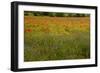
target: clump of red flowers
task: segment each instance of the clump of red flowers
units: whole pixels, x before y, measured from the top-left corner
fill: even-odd
[[[32,32],[32,29],[25,29],[24,32]]]

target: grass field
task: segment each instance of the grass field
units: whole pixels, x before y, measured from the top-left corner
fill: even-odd
[[[79,59],[85,59],[90,58],[90,18],[88,17],[56,17],[40,16],[24,16],[24,48],[24,61],[41,61],[56,60]]]

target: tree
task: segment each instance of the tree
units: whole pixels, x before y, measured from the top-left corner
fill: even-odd
[[[64,13],[56,13],[56,16],[61,17],[65,16],[64,15]]]

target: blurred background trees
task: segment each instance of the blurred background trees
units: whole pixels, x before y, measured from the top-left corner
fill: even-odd
[[[57,17],[89,17],[90,15],[91,14],[78,13],[67,13],[55,12],[40,12],[34,11],[36,12],[30,11],[24,11],[24,15],[27,16],[44,16]]]

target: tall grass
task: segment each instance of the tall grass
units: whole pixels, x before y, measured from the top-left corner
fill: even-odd
[[[56,27],[56,24],[47,24],[47,26],[42,25],[38,25],[34,26],[30,24],[25,24],[25,28],[29,28],[33,31],[29,32],[25,32],[24,38],[25,42],[24,43],[25,47],[24,52],[24,61],[39,61],[56,60],[73,59],[85,59],[90,58],[90,40],[89,36],[90,38],[89,28],[87,28],[88,26],[86,28],[86,29],[81,28],[77,27],[78,26],[72,28],[70,27],[65,27],[62,25],[57,25]],[[50,30],[48,32],[44,32],[48,29],[44,30],[45,27],[46,29],[46,27]]]

